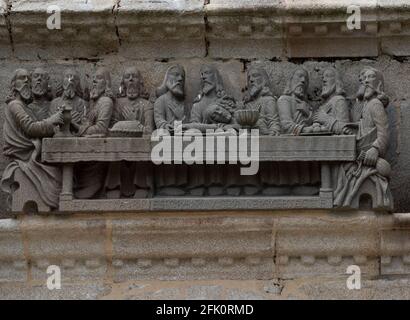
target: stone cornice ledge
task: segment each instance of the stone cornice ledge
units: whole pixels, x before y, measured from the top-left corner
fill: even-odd
[[[323,210],[294,212],[288,211],[233,213],[228,212],[204,213],[188,213],[94,214],[62,216],[21,216],[16,219],[0,219],[0,282],[13,281],[41,281],[47,277],[46,270],[50,264],[61,266],[65,281],[77,281],[97,279],[110,279],[115,281],[153,279],[290,279],[308,276],[336,276],[345,274],[347,266],[356,264],[360,266],[365,277],[379,277],[385,275],[394,275],[406,277],[410,274],[410,225],[397,227],[396,216],[366,212],[331,212]]]
[[[92,58],[108,54],[118,54],[135,59],[154,59],[192,57],[231,58],[275,58],[370,57],[385,54],[396,56],[410,56],[410,3],[406,0],[391,1],[385,0],[314,0],[260,0],[256,1],[212,0],[208,3],[204,0],[182,0],[166,1],[98,0],[88,1],[2,0],[0,4],[0,33],[4,35],[0,44],[0,58],[15,57],[22,59]],[[346,7],[352,4],[360,5],[362,12],[362,29],[351,31],[346,28]],[[62,30],[50,30],[46,29],[47,9],[51,5],[59,5],[62,11]]]

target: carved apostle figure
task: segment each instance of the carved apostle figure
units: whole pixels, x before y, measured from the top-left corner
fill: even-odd
[[[200,70],[200,91],[195,101],[191,111],[191,123],[186,126],[204,131],[208,129],[229,128],[235,123],[233,112],[236,105],[234,99],[227,95],[225,89],[220,73],[213,65],[203,65]],[[202,196],[207,189],[209,195],[214,196],[221,195],[224,190],[225,176],[223,167],[219,165],[199,165],[189,166],[189,177],[190,191],[192,195]]]
[[[245,109],[255,110],[259,111],[260,115],[256,127],[261,135],[280,135],[280,123],[278,110],[276,100],[271,91],[270,81],[268,75],[264,69],[259,67],[252,67],[248,70],[247,77],[247,86],[248,90],[245,96],[244,103]]]
[[[282,133],[294,135],[299,135],[304,132],[309,132],[313,123],[313,108],[308,104],[307,97],[307,92],[309,84],[309,76],[307,71],[302,68],[298,68],[293,73],[285,89],[284,94],[278,99],[278,110],[282,129]],[[291,187],[291,193],[295,195],[315,195],[319,192],[320,174],[320,169],[317,163],[303,162],[298,163],[281,163],[277,172],[271,174],[276,174],[278,184],[284,187]]]
[[[373,208],[392,209],[392,196],[389,187],[389,180],[391,168],[388,162],[384,159],[387,149],[389,130],[387,114],[385,109],[387,100],[384,91],[384,81],[383,76],[379,70],[368,67],[363,76],[363,81],[365,88],[363,95],[364,102],[359,121],[359,128],[357,140],[358,157],[356,162],[344,165],[340,167],[335,195],[335,205],[344,207],[350,206],[354,198],[358,195],[361,188],[370,183],[372,191]]]
[[[92,88],[90,94],[91,101],[90,102],[90,107],[85,120],[80,129],[79,136],[103,136],[107,135],[113,112],[113,94],[111,86],[111,77],[109,71],[104,68],[99,68],[93,76]]]
[[[51,102],[50,112],[55,114],[58,110],[62,110],[67,107],[71,112],[71,123],[77,131],[87,114],[88,106],[88,102],[83,99],[83,91],[81,85],[80,77],[77,71],[73,69],[69,68],[64,72],[60,95]]]
[[[225,88],[219,71],[213,65],[203,65],[200,70],[201,82],[200,91],[196,98],[191,111],[191,123],[202,124],[213,124],[214,126],[205,127],[211,129],[215,129],[222,126],[235,123],[232,115],[236,106],[234,99],[226,94]]]
[[[37,192],[40,198],[39,201],[50,208],[57,208],[58,204],[61,187],[61,174],[60,169],[52,166],[46,165],[40,162],[41,150],[41,139],[45,137],[53,137],[55,127],[63,122],[63,117],[61,112],[55,114],[43,120],[37,120],[37,117],[27,105],[31,98],[31,82],[30,75],[26,69],[17,69],[14,73],[11,83],[11,93],[6,101],[8,104],[5,109],[5,120],[3,129],[4,135],[4,155],[10,158],[12,161],[4,171],[1,183],[2,190],[10,194],[17,190],[19,187],[25,190],[36,190],[26,195],[31,197],[33,192]],[[17,175],[24,177],[24,181],[15,180]]]
[[[261,135],[269,135],[274,136],[279,135],[281,130],[276,98],[272,95],[270,79],[266,71],[262,67],[254,66],[247,71],[247,90],[244,97],[244,105],[245,109],[253,110],[257,110],[260,114],[257,122],[256,127]],[[275,195],[281,192],[277,186],[277,177],[278,165],[274,163],[261,162],[260,165],[260,174],[252,176],[241,176],[241,183],[243,186],[243,190],[246,195],[253,195],[259,192],[261,187],[263,187],[262,193],[269,195]]]
[[[32,73],[32,81],[31,85],[32,95],[33,101],[26,107],[31,111],[32,115],[35,120],[40,121],[45,119],[49,117],[50,111],[50,101],[52,97],[51,94],[51,87],[49,83],[50,79],[49,73],[45,69],[41,68],[36,68]]]
[[[113,111],[113,95],[111,87],[111,78],[109,72],[104,68],[99,68],[94,75],[90,95],[91,100],[89,110],[79,130],[79,136],[94,137],[103,137],[107,135]],[[74,190],[76,198],[85,199],[89,199],[100,195],[103,188],[107,170],[107,164],[97,163],[78,164],[74,167],[75,177],[75,186]]]
[[[334,68],[329,68],[324,71],[323,75],[322,98],[324,102],[313,116],[314,122],[326,127],[324,131],[328,131],[338,135],[343,134],[348,134],[352,133],[352,129],[346,126],[350,121],[350,113],[347,101],[346,100],[342,81],[338,71]]]
[[[180,123],[187,122],[188,115],[188,111],[185,104],[185,71],[183,67],[179,65],[172,65],[167,71],[163,83],[156,91],[157,99],[154,105],[154,118],[157,129],[164,129],[173,133],[175,123]],[[155,184],[158,189],[157,194],[165,196],[177,196],[184,195],[188,180],[187,166],[180,164],[176,165],[162,164],[155,167]]]
[[[283,133],[288,134],[298,135],[304,131],[304,128],[311,126],[313,122],[312,119],[313,112],[312,108],[307,101],[307,91],[309,84],[309,76],[307,71],[302,68],[298,68],[293,73],[282,96],[278,99],[278,108],[281,125]]]
[[[137,121],[144,126],[144,133],[151,134],[154,126],[153,113],[153,106],[151,102],[146,99],[142,77],[139,71],[135,67],[131,67],[125,70],[121,80],[119,98],[116,100],[112,122],[114,124],[121,121]],[[152,175],[150,163],[139,163],[122,161],[110,163],[105,184],[106,194],[108,198],[132,197],[137,198],[146,198],[152,190]]]
[[[181,65],[174,65],[167,70],[165,78],[162,85],[156,90],[157,99],[154,105],[154,118],[157,129],[165,129],[169,131],[174,131],[174,122],[187,122],[189,114],[185,104],[185,71]]]
[[[138,120],[144,127],[144,132],[148,134],[152,133],[154,127],[153,110],[153,104],[147,99],[147,95],[145,91],[142,77],[140,72],[134,67],[126,69],[122,77],[119,96],[116,101],[112,121],[114,123],[121,121],[125,121]]]

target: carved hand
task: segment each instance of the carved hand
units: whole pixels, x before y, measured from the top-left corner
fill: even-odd
[[[317,111],[319,112],[314,113],[313,117],[312,115],[313,122],[317,122],[323,124],[327,123],[328,119],[328,115],[323,112]]]
[[[352,135],[354,134],[354,130],[351,128],[345,126],[344,128],[343,126],[342,133],[342,134],[347,135]]]
[[[375,166],[379,156],[379,151],[375,148],[373,147],[367,151],[365,155],[365,157],[363,163],[366,165],[371,166]]]
[[[53,125],[60,125],[64,124],[64,120],[63,113],[60,111],[51,116],[47,119],[49,123],[51,123]]]

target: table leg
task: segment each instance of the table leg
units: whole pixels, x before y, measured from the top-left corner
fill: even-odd
[[[60,201],[66,201],[73,200],[73,165],[71,164],[64,164],[63,168],[62,179],[62,191],[60,195]]]
[[[322,163],[321,164],[321,180],[320,197],[323,198],[331,198],[333,202],[333,196],[332,181],[330,164],[325,162],[324,162]]]

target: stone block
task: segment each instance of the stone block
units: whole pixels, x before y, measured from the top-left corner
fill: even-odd
[[[116,281],[127,279],[208,279],[246,279],[250,277],[269,278],[272,274],[274,267],[272,258],[273,250],[271,234],[272,220],[268,218],[253,219],[241,218],[190,218],[186,219],[176,218],[158,217],[132,221],[113,220],[112,224],[113,250],[113,258],[116,263],[114,271]],[[132,243],[139,243],[133,247]]]
[[[0,226],[0,282],[12,282],[27,281],[28,269],[28,264],[26,259],[26,255],[24,242],[20,227],[20,221],[12,219],[0,219]]]
[[[84,220],[57,218],[32,218],[26,217],[22,222],[22,226],[27,244],[27,254],[31,263],[31,271],[33,280],[44,281],[48,278],[47,269],[50,265],[55,265],[60,267],[61,271],[62,282],[68,282],[74,279],[80,280],[104,278],[107,270],[106,258],[107,256],[107,234],[105,220]]]

